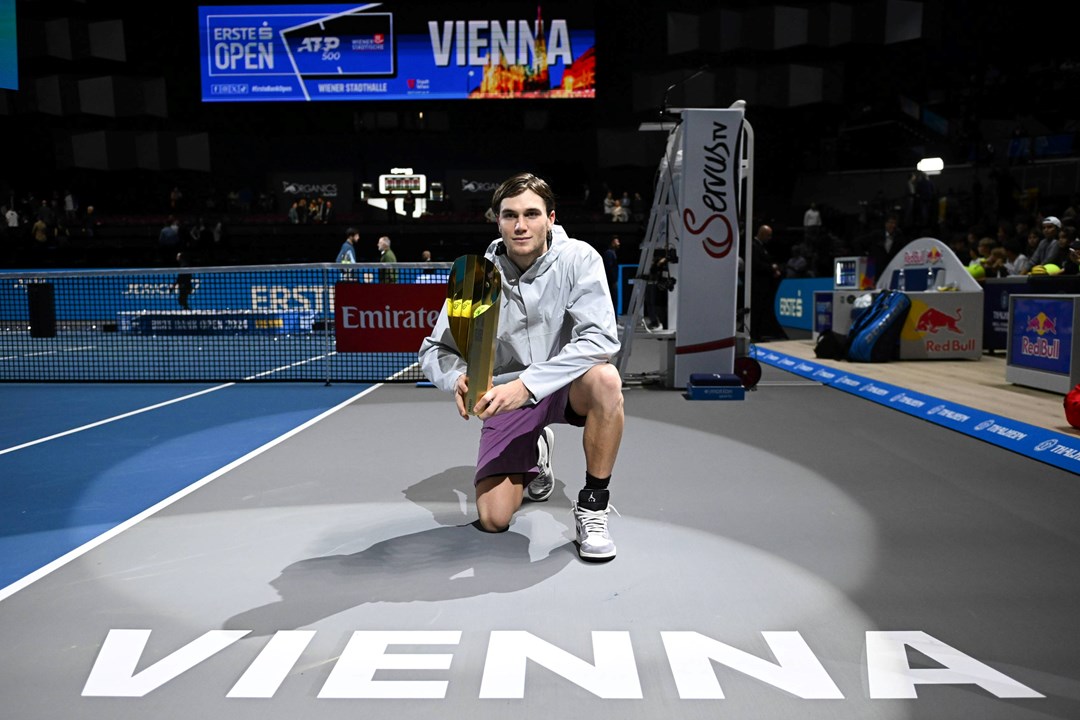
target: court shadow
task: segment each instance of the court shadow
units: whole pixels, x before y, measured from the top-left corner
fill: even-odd
[[[571,540],[551,547],[539,560],[530,551],[531,539],[525,535],[531,523],[519,520],[506,532],[494,534],[482,531],[470,517],[471,504],[462,502],[462,477],[471,493],[472,468],[454,468],[421,481],[403,491],[407,498],[431,511],[440,527],[382,540],[356,553],[307,558],[288,566],[271,583],[280,600],[238,614],[225,622],[224,629],[249,630],[255,635],[269,635],[279,630],[300,628],[349,609],[373,602],[434,602],[497,593],[506,593],[531,587],[554,575],[577,557]]]

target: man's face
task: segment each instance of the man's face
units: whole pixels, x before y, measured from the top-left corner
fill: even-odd
[[[522,270],[526,269],[547,250],[547,238],[555,219],[555,212],[547,213],[545,203],[541,197],[531,190],[527,190],[520,194],[503,200],[497,220],[501,236],[507,249],[507,256]]]
[[[387,244],[385,240],[380,238],[378,241],[377,246],[380,252],[387,250]]]
[[[1058,227],[1051,223],[1045,223],[1042,227],[1044,237],[1051,238],[1056,237],[1058,232]]]

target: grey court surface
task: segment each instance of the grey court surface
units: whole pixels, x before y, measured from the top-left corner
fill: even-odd
[[[677,391],[632,387],[626,390],[627,426],[613,484],[612,530],[620,553],[610,564],[585,564],[574,552],[570,503],[584,476],[580,429],[557,427],[554,463],[558,483],[549,503],[527,505],[504,535],[476,531],[470,482],[479,424],[456,417],[449,397],[432,388],[382,386],[280,444],[276,444],[0,602],[0,716],[7,718],[581,718],[1080,718],[1080,532],[1077,476],[769,368],[763,382],[741,402],[688,401]]]

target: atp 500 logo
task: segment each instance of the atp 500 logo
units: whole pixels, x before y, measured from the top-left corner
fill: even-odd
[[[300,43],[298,47],[298,52],[310,52],[314,53],[335,51],[340,45],[340,38],[332,36],[330,37],[305,37]]]

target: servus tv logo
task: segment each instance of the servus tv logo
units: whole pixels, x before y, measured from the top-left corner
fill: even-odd
[[[1057,335],[1057,320],[1048,316],[1043,311],[1032,317],[1028,317],[1025,327],[1025,334],[1021,337],[1020,352],[1023,356],[1056,360],[1061,358],[1061,340],[1055,337],[1051,340],[1047,335]],[[1028,333],[1036,334],[1035,338],[1029,337]]]

